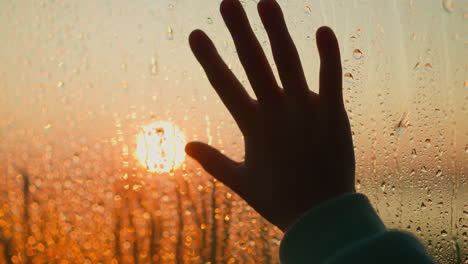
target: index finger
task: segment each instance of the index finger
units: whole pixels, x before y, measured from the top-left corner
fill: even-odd
[[[195,30],[190,35],[189,40],[192,51],[204,69],[211,84],[238,124],[240,129],[244,132],[248,126],[248,121],[254,108],[254,100],[250,97],[241,84],[219,55],[214,45],[208,37],[201,30]]]

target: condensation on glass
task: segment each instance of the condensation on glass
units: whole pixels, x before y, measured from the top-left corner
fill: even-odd
[[[193,161],[171,147],[158,151],[156,162],[151,162],[150,152],[138,145],[151,139],[168,140],[176,147],[191,139],[208,142],[240,161],[243,155],[242,138],[234,122],[210,86],[204,73],[190,52],[187,41],[190,31],[196,28],[204,29],[214,41],[224,59],[248,88],[248,83],[229,35],[218,12],[219,1],[160,0],[154,1],[2,0],[0,6],[0,181],[0,263],[278,263],[277,251],[282,234],[259,216],[233,193],[208,175]],[[467,158],[467,63],[466,59],[468,2],[451,0],[349,1],[282,1],[283,6],[291,32],[301,54],[310,86],[317,90],[318,61],[314,33],[320,25],[329,25],[336,31],[341,45],[346,106],[352,123],[357,161],[357,190],[368,195],[388,226],[412,232],[423,242],[438,263],[468,263]],[[256,13],[256,1],[243,0],[253,27],[271,60],[267,37]]]

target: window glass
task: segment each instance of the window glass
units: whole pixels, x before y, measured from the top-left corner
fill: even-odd
[[[185,156],[183,149],[185,142],[198,140],[210,143],[237,160],[243,159],[243,141],[237,126],[211,87],[203,71],[190,51],[187,39],[192,29],[201,28],[212,38],[222,56],[245,86],[250,87],[239,61],[231,38],[219,14],[219,1],[201,0],[136,0],[132,1],[114,0],[1,0],[0,5],[0,203],[0,263],[278,263],[278,248],[282,233],[260,217],[235,194],[205,173],[196,162]],[[315,30],[322,25],[332,26],[340,41],[344,71],[344,94],[353,130],[357,163],[356,189],[368,195],[387,226],[412,232],[423,242],[438,263],[466,263],[468,256],[468,226],[467,147],[467,22],[468,2],[451,0],[335,1],[280,0],[291,32],[301,56],[310,86],[317,92],[318,58],[315,42]],[[243,0],[253,27],[274,67],[267,37],[256,12],[256,0]]]

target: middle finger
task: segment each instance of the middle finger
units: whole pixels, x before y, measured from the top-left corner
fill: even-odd
[[[250,26],[247,16],[241,4],[238,0],[224,0],[221,4],[221,13],[226,24],[233,38],[239,58],[246,72],[248,78],[257,97],[260,102],[269,102],[273,101],[280,95],[280,91],[270,66],[262,48]]]

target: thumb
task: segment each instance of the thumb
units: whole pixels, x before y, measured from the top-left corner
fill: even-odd
[[[238,185],[239,177],[239,163],[238,163],[227,157],[218,150],[204,143],[198,142],[191,142],[186,145],[185,149],[188,155],[198,161],[207,172],[219,180],[232,189],[234,189]]]

